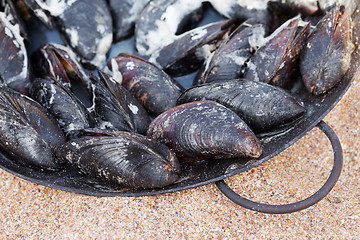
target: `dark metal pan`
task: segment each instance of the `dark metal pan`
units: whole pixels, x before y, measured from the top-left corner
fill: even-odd
[[[263,148],[263,153],[259,159],[242,159],[208,160],[195,163],[184,164],[182,168],[180,181],[163,188],[155,189],[130,189],[119,186],[110,186],[106,183],[94,178],[79,173],[78,170],[67,164],[63,170],[57,172],[41,170],[19,164],[4,152],[0,152],[0,167],[9,172],[19,177],[44,186],[66,191],[88,195],[101,196],[122,196],[126,197],[135,196],[142,196],[169,193],[197,187],[214,182],[216,182],[221,189],[225,189],[224,183],[219,181],[255,167],[275,156],[290,146],[302,137],[313,128],[324,118],[343,96],[350,86],[352,81],[359,77],[360,67],[360,51],[357,45],[353,54],[351,67],[343,79],[333,88],[323,95],[317,96],[308,93],[302,83],[300,77],[294,86],[291,90],[293,94],[298,96],[303,102],[307,111],[303,120],[284,133],[269,137],[262,137],[261,140]],[[360,36],[359,22],[355,27],[355,36]],[[327,128],[322,121],[319,126],[322,129]],[[336,151],[341,153],[341,145]],[[337,178],[333,181],[332,186],[336,183]],[[251,204],[248,208],[254,208]],[[256,211],[262,211],[258,207]],[[328,132],[332,130],[324,129]],[[279,213],[274,211],[270,213]]]

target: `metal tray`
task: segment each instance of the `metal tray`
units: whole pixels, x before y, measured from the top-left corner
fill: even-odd
[[[9,172],[19,177],[41,185],[57,189],[81,194],[99,196],[122,196],[126,197],[151,195],[175,192],[200,186],[219,181],[255,167],[270,159],[290,146],[312,129],[323,119],[338,102],[349,88],[352,81],[358,77],[360,69],[360,51],[357,45],[353,54],[351,67],[345,76],[336,86],[326,93],[319,96],[314,96],[306,91],[299,76],[291,91],[293,94],[298,96],[303,102],[307,111],[303,120],[284,133],[269,137],[262,137],[261,140],[263,148],[263,153],[259,159],[248,159],[244,158],[240,159],[208,160],[192,163],[182,165],[180,180],[175,183],[162,188],[152,189],[131,189],[120,186],[110,186],[106,183],[94,178],[79,173],[78,170],[67,164],[63,170],[56,172],[37,169],[19,164],[4,152],[0,152],[0,167]],[[37,28],[29,35],[33,42],[32,49],[37,48],[41,43],[50,41],[61,42],[56,31],[48,31],[43,27],[36,24]],[[121,52],[134,53],[133,37],[122,42],[113,45],[109,58],[114,56]],[[190,87],[193,75],[178,80],[186,87]],[[354,36],[360,36],[359,23],[356,23]],[[210,19],[217,17],[210,11],[209,16],[204,23]],[[46,31],[45,36],[43,31]]]

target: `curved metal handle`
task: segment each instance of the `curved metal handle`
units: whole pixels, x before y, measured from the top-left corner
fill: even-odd
[[[343,162],[343,157],[341,145],[337,136],[331,128],[324,122],[320,121],[317,125],[318,128],[324,132],[329,139],[333,148],[334,154],[334,161],[333,168],[330,175],[328,179],[325,183],[316,193],[309,197],[303,200],[294,203],[283,205],[274,205],[264,204],[252,201],[244,198],[240,196],[236,193],[222,180],[215,182],[220,191],[233,202],[245,208],[259,212],[265,213],[276,214],[283,214],[290,213],[302,210],[307,208],[313,205],[323,199],[332,189],[335,185],[339,178],[341,173]]]

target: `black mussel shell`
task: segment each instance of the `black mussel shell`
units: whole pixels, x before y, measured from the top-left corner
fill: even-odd
[[[105,121],[110,122],[112,126],[116,126],[119,123],[115,123],[120,116],[114,117],[120,114],[129,115],[129,120],[132,119],[133,123],[133,130],[138,133],[145,135],[148,127],[151,121],[150,116],[145,109],[130,92],[113,78],[107,74],[99,70],[99,79],[101,83],[99,87],[103,89],[94,92],[95,94],[99,91],[102,92],[103,106],[96,106],[96,102],[95,105],[96,113],[101,115],[98,110],[104,111],[104,115],[100,118]],[[99,101],[95,95],[95,102]],[[124,110],[118,109],[118,112],[116,109],[120,107]],[[110,113],[107,117],[105,116]],[[109,107],[113,106],[114,108]],[[111,115],[115,114],[115,116]]]
[[[122,131],[135,131],[135,128],[132,114],[130,109],[126,101],[126,96],[122,92],[118,92],[119,95],[115,97],[96,76],[91,76],[90,78],[92,82],[94,98],[94,108],[97,119],[101,123],[97,126],[104,129],[110,129]]]
[[[268,3],[268,8],[273,12],[274,12],[282,18],[286,18],[288,19],[297,15],[300,13],[303,16],[308,16],[312,15],[317,14],[320,12],[319,5],[317,0],[304,1],[282,0],[281,1],[277,0],[270,0]]]
[[[205,63],[201,71],[194,80],[193,86],[217,81],[223,81],[232,79],[236,79],[242,76],[247,62],[251,57],[257,46],[257,39],[264,39],[266,30],[264,25],[260,24],[251,25],[245,22],[232,32],[231,34],[211,56]]]
[[[352,34],[352,23],[349,9],[342,11],[339,7],[335,7],[332,11],[322,18],[310,35],[301,54],[300,67],[301,75],[306,88],[310,92],[316,95],[318,95],[326,92],[340,81],[350,66],[351,59],[351,55],[353,51]]]
[[[80,0],[76,1],[70,6],[64,10],[63,14],[57,17],[61,31],[69,44],[81,58],[83,63],[90,68],[93,66],[102,67],[106,60],[106,54],[111,46],[113,37],[112,24],[112,20],[110,11],[104,0]]]
[[[22,4],[12,0],[2,0],[0,4],[0,11],[5,13],[5,15],[11,16],[9,19],[10,21],[13,25],[18,24],[19,26],[20,34],[24,39],[28,39],[28,35],[27,35],[25,23],[23,19],[23,15],[22,10],[20,7]]]
[[[88,136],[71,140],[63,145],[58,147],[56,150],[57,155],[65,160],[78,167],[80,171],[91,176],[97,177],[117,185],[134,188],[156,188],[165,186],[171,184],[179,178],[180,165],[175,155],[164,145],[141,135],[125,132],[120,132],[112,136]]]
[[[65,46],[58,44],[52,43],[54,44],[45,44],[41,45],[39,49],[32,55],[32,65],[35,73],[40,77],[45,78],[49,77],[56,81],[60,84],[66,88],[71,89],[71,84],[76,82],[81,86],[86,89],[90,89],[90,83],[89,79],[87,75],[78,61],[76,56],[74,52],[69,48]]]
[[[274,86],[264,83],[241,79],[222,82],[206,84],[190,88],[181,95],[178,100],[178,104],[183,104],[188,102],[208,100],[215,101],[227,107],[233,111],[256,133],[267,131],[284,126],[289,127],[289,125],[304,115],[305,109],[300,101],[286,91]]]
[[[129,90],[144,107],[148,112],[154,115],[158,115],[167,110],[175,106],[177,99],[184,89],[181,85],[160,69],[154,65],[136,56],[123,53],[112,59],[107,63],[107,67],[112,71],[113,76],[121,76],[123,86]]]
[[[271,35],[264,39],[264,43],[255,53],[247,64],[247,68],[243,78],[251,80],[269,83],[273,85],[284,87],[286,88],[291,86],[296,78],[298,71],[298,63],[301,49],[310,29],[310,25],[309,23],[296,35],[298,29],[301,22],[301,17],[297,16],[283,23],[275,32],[274,31]]]
[[[105,0],[76,0],[70,1],[66,0],[54,1],[32,0],[24,0],[26,5],[34,12],[37,17],[49,26],[56,25],[64,38],[81,59],[86,67],[92,69],[95,67],[102,67],[106,60],[106,55],[111,46],[113,38],[112,19],[110,11]]]
[[[213,101],[198,101],[177,106],[163,113],[153,120],[148,129],[147,136],[168,146],[177,156],[181,162],[194,161],[210,158],[250,157],[258,158],[261,155],[262,149],[260,142],[244,121],[229,109]]]
[[[228,21],[215,22],[186,32],[176,37],[173,42],[160,49],[152,54],[148,60],[172,76],[177,77],[189,74],[199,69],[205,59],[211,52],[212,48],[215,48],[216,44],[221,41],[224,35],[228,33],[233,25],[234,20],[226,20]]]
[[[29,61],[27,55],[27,50],[26,50],[23,37],[20,35],[20,31],[19,24],[16,23],[14,24],[9,21],[14,17],[11,15],[7,15],[1,11],[0,13],[0,80],[0,85],[6,85],[9,87],[26,95],[28,94],[28,89],[31,79],[32,75]]]
[[[209,1],[216,11],[227,18],[234,18],[243,21],[250,18],[256,18],[260,19],[264,17],[264,16],[268,14],[266,1],[260,0],[245,1],[231,0],[224,1],[214,0],[209,0]]]
[[[173,42],[177,34],[183,32],[185,29],[181,26],[189,25],[184,22],[189,22],[193,26],[201,20],[202,15],[203,1],[173,0],[152,0],[146,5],[136,22],[135,27],[135,47],[141,56],[149,56],[163,47]]]
[[[54,147],[65,142],[65,138],[63,133],[51,115],[41,106],[36,102],[31,99],[12,90],[1,86],[0,91],[0,146],[2,150],[14,156],[21,161],[21,163],[38,167],[44,169],[55,169],[59,168],[59,162],[56,158],[53,152]]]
[[[58,124],[63,130],[66,133],[72,130],[92,127],[94,124],[94,120],[90,114],[87,108],[79,101],[73,93],[66,89],[61,85],[51,79],[42,79],[38,78],[34,80],[30,89],[30,96],[38,102],[44,107],[54,116],[58,123]]]
[[[274,72],[273,76],[270,82],[272,85],[286,88],[290,88],[294,82],[300,74],[299,64],[300,60],[300,53],[304,47],[307,38],[310,31],[310,23],[307,23],[294,38],[289,47],[287,51],[284,55],[282,61],[281,59],[280,65]]]
[[[113,22],[114,37],[114,41],[118,41],[128,37],[133,34],[135,22],[139,16],[141,12],[145,6],[150,0],[109,0],[108,3],[112,14]]]

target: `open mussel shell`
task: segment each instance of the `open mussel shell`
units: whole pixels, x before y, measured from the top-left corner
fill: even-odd
[[[122,53],[108,61],[107,66],[112,72],[112,73],[115,78],[119,75],[123,86],[129,90],[144,107],[148,112],[154,115],[158,115],[171,108],[176,106],[177,99],[184,89],[183,87],[167,74],[157,67],[139,57],[133,55]]]
[[[322,94],[327,91],[340,81],[350,66],[351,62],[351,55],[353,51],[352,34],[352,29],[351,12],[348,7],[344,10],[337,6],[330,12],[318,23],[306,42],[306,46],[301,54],[300,68],[303,81],[308,91],[316,95]]]
[[[58,126],[56,122],[48,112],[36,102],[29,98],[19,93],[4,87],[0,87],[0,148],[9,154],[14,156],[21,161],[21,163],[27,166],[29,165],[44,169],[57,169],[60,165],[53,152],[54,147],[65,142],[64,134]]]
[[[180,170],[178,161],[175,155],[164,145],[147,138],[141,135],[125,132],[119,132],[112,136],[88,136],[71,140],[63,145],[58,147],[56,150],[57,155],[67,161],[76,166],[82,173],[108,181],[113,184],[125,187],[138,188],[159,188],[170,184],[178,179]]]
[[[241,119],[245,121],[250,128],[256,133],[260,133],[266,131],[271,131],[271,129],[284,127],[284,125],[288,125],[301,117],[305,113],[305,109],[300,101],[289,93],[277,87],[264,83],[252,81],[244,79],[239,79],[237,80],[231,80],[223,82],[205,84],[188,89],[178,98],[178,104],[181,104],[194,101],[210,100],[215,101],[227,107],[235,112]]]
[[[191,161],[196,161],[208,158],[252,157],[256,158],[260,156],[261,152],[261,145],[259,141],[244,121],[229,109],[213,101],[198,101],[177,106],[163,113],[153,120],[148,129],[147,135],[153,139],[167,145],[178,157],[181,162]]]

